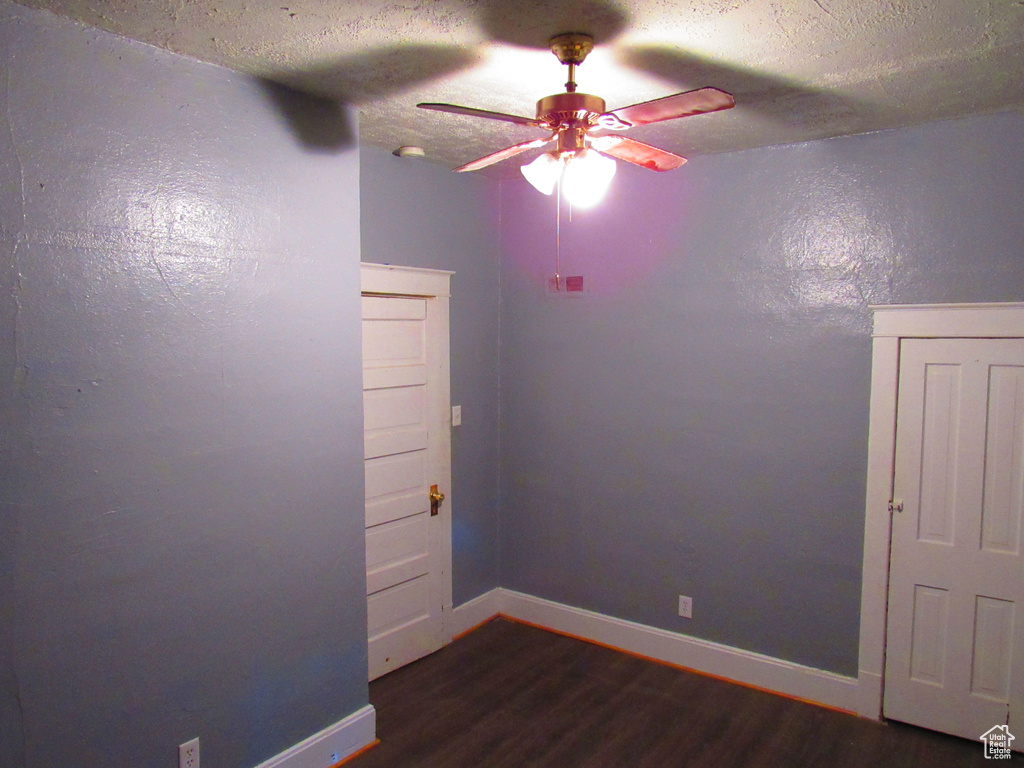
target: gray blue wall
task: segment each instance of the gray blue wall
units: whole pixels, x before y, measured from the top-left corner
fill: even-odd
[[[453,602],[458,605],[498,586],[498,507],[499,319],[498,216],[496,184],[480,176],[453,174],[450,170],[417,159],[399,158],[385,151],[363,148],[361,154],[362,261],[453,270],[450,310],[451,374],[451,403],[462,406],[463,424],[452,431],[452,487],[449,501],[453,525]]]
[[[173,766],[178,743],[200,735],[205,765],[252,766],[367,704],[360,375],[358,153],[348,111],[268,92],[248,78],[4,3],[0,10],[0,423],[0,766]]]
[[[1024,301],[1024,116],[1008,113],[910,129],[694,159],[677,172],[659,175],[621,164],[608,201],[562,226],[562,274],[585,276],[585,297],[554,299],[544,293],[544,279],[555,272],[554,202],[521,182],[502,185],[502,493],[501,584],[524,592],[837,672],[856,674],[870,364],[871,303]],[[678,594],[694,597],[694,619],[676,617]]]
[[[871,135],[697,159],[671,175],[621,167],[608,202],[562,227],[562,273],[585,275],[586,296],[550,299],[542,286],[554,267],[554,204],[519,180],[498,184],[372,150],[357,152],[348,110],[267,89],[250,79],[0,2],[0,376],[0,766],[175,765],[177,744],[199,734],[207,763],[234,768],[252,766],[366,704],[358,260],[452,269],[452,391],[466,422],[453,433],[454,591],[457,604],[498,585],[835,671],[855,673],[870,359],[870,303],[1024,300],[1023,117],[1007,114]],[[692,622],[674,616],[679,593],[696,598]]]

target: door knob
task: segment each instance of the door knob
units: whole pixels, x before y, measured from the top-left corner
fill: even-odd
[[[440,504],[445,500],[445,494],[439,491],[437,485],[431,485],[429,494],[430,504],[430,515],[435,517],[438,513]]]

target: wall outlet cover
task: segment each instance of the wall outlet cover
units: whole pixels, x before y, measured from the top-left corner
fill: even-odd
[[[180,745],[178,749],[179,755],[179,768],[200,768],[200,761],[199,738],[197,737]]]
[[[679,601],[678,612],[681,617],[689,619],[692,618],[693,602],[691,597],[679,595]]]

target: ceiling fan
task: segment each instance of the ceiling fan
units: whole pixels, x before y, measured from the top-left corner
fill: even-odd
[[[624,136],[601,131],[623,131],[632,127],[732,108],[736,104],[732,95],[715,88],[705,87],[609,111],[601,97],[576,92],[575,71],[593,48],[593,37],[580,33],[565,33],[551,38],[549,44],[553,53],[569,70],[565,92],[544,97],[537,102],[535,118],[526,117],[443,103],[419,103],[419,108],[505,121],[549,131],[548,137],[521,142],[456,168],[456,172],[478,170],[528,151],[554,143],[555,147],[521,169],[529,181],[540,191],[550,195],[559,180],[565,180],[567,197],[579,205],[601,196],[615,171],[614,158],[656,171],[671,171],[687,161],[681,156]]]

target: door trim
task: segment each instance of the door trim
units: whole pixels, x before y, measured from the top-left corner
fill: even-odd
[[[859,715],[880,720],[882,715],[890,543],[890,513],[887,507],[892,496],[895,460],[896,420],[900,340],[906,338],[1024,338],[1024,303],[974,303],[964,304],[869,305],[874,315],[870,404],[859,654]]]
[[[437,363],[444,372],[436,394],[437,406],[443,414],[443,421],[448,431],[448,439],[444,441],[438,461],[440,468],[436,475],[439,486],[448,489],[445,505],[447,512],[439,516],[441,523],[441,617],[442,647],[450,643],[453,637],[452,540],[452,519],[457,495],[452,492],[451,461],[450,350],[449,333],[445,333],[438,350],[439,358]],[[436,300],[436,309],[443,328],[450,329],[450,281],[453,271],[362,262],[360,271],[362,295],[413,296]]]
[[[394,265],[363,262],[361,266],[361,293],[366,294],[375,294],[449,299],[450,295],[450,278],[455,272],[444,270],[398,266]]]

